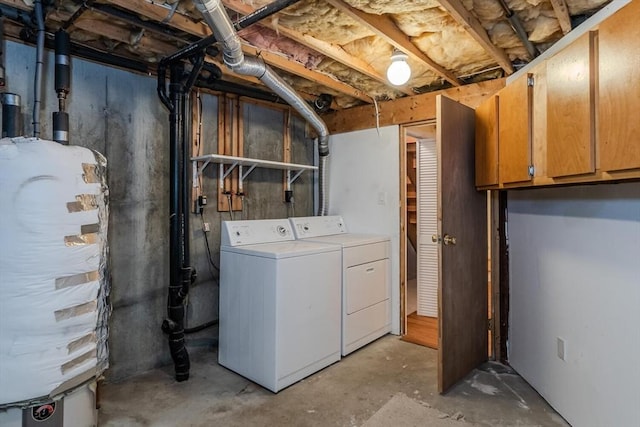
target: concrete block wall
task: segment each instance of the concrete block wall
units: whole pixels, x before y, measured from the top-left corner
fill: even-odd
[[[118,380],[169,363],[170,357],[167,341],[159,328],[165,315],[169,269],[168,261],[169,223],[169,178],[168,113],[156,96],[156,79],[72,58],[72,90],[67,102],[70,119],[70,139],[72,144],[95,149],[107,157],[110,194],[110,216],[109,231],[112,315],[110,326],[110,368],[106,374],[108,380]],[[186,322],[189,327],[218,318],[218,283],[216,269],[209,266],[201,217],[191,214],[192,261],[198,272],[198,278],[190,293]],[[245,156],[278,160],[283,150],[283,112],[252,104],[244,107],[244,134]],[[249,209],[242,215],[247,219],[287,217],[293,213],[291,207],[283,203],[282,171],[255,170],[244,185]],[[25,134],[32,135],[33,78],[35,63],[35,49],[18,43],[6,42],[7,91],[22,95]],[[228,219],[228,213],[218,213],[216,207],[217,166],[209,166],[203,177],[204,191],[211,201],[202,218],[212,226],[208,236],[213,263],[217,266],[219,257],[220,221]],[[53,53],[47,52],[45,59],[41,121],[42,138],[52,138],[51,113],[57,110],[57,98],[54,90]],[[203,118],[202,141],[204,153],[215,153],[217,148],[217,96],[202,94]],[[305,135],[305,122],[295,117],[292,126],[292,162],[313,164],[313,143]],[[294,183],[295,215],[313,215],[313,175],[305,174]],[[217,329],[211,328],[188,337],[188,347],[209,346],[217,344]]]

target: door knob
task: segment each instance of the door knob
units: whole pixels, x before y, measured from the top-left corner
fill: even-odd
[[[431,237],[432,242],[435,243],[440,243],[442,239],[439,237],[441,236],[433,235]]]
[[[443,241],[445,245],[456,245],[456,238],[447,234],[444,235]]]

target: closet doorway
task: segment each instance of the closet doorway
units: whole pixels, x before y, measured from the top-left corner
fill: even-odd
[[[443,393],[488,358],[488,307],[487,196],[475,190],[475,117],[474,110],[439,94],[436,98],[436,117],[434,121],[401,126],[401,138],[407,146],[403,158],[401,182],[405,208],[402,223],[406,244],[401,256],[401,264],[405,269],[400,291],[402,320],[404,324],[404,339],[417,343],[416,335],[427,345],[436,347],[438,352],[438,390]],[[411,271],[415,267],[415,287],[412,289]],[[411,262],[411,246],[416,252],[415,263]],[[415,147],[415,158],[411,153],[411,144]]]
[[[405,332],[403,340],[437,349],[438,345],[438,297],[437,293],[438,279],[437,244],[430,240],[431,235],[437,234],[437,163],[436,140],[436,124],[434,120],[404,128],[404,136],[406,147],[406,195],[406,214],[407,218],[406,237],[407,272]]]

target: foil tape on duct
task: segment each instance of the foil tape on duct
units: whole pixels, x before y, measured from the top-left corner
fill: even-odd
[[[107,258],[108,190],[106,184],[106,160],[101,154],[82,147],[61,145],[51,141],[29,138],[0,139],[0,281],[0,407],[25,405],[57,395],[99,375],[108,367],[108,319],[110,314]]]

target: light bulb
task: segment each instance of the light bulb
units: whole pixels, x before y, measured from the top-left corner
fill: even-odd
[[[392,85],[399,86],[403,85],[407,83],[411,76],[411,71],[410,67],[406,61],[408,57],[407,55],[395,49],[391,57],[391,61],[392,61],[387,70],[387,77],[389,81]]]

